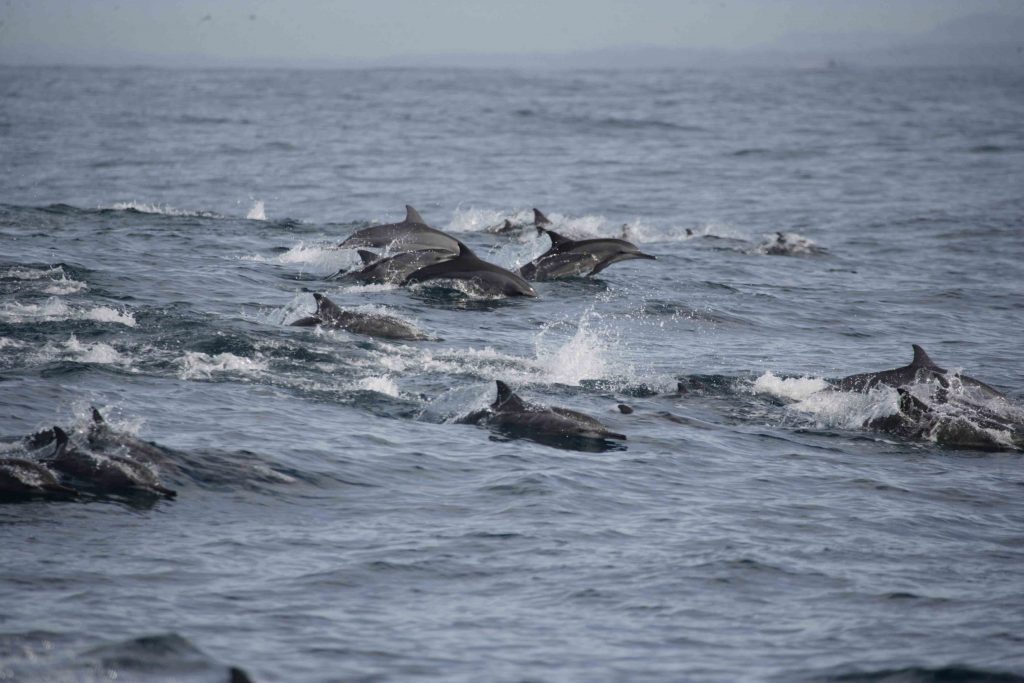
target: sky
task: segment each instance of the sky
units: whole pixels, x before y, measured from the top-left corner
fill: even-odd
[[[781,44],[794,34],[874,34],[911,36],[925,33],[946,21],[977,12],[1024,16],[1024,3],[1019,0],[725,0],[93,0],[0,0],[0,63],[193,64],[286,65],[308,63],[336,64],[436,54],[525,54],[586,51],[628,45],[700,48],[745,49]]]

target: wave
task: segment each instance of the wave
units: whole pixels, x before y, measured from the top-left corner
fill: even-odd
[[[126,367],[130,364],[130,360],[112,346],[104,342],[81,342],[73,333],[66,341],[56,344],[49,342],[42,347],[36,355],[35,362],[46,363],[61,360],[103,365],[114,365]]]
[[[212,355],[201,352],[188,352],[177,360],[180,370],[178,374],[181,379],[211,379],[214,375],[223,374],[232,374],[253,377],[261,375],[268,371],[268,361],[261,358],[251,358],[240,356],[227,352]]]
[[[7,303],[0,306],[0,320],[15,323],[60,321],[65,320],[93,320],[99,322],[113,323],[131,327],[136,327],[136,321],[132,312],[127,310],[120,310],[106,306],[83,308],[72,306],[54,296],[42,304],[23,304],[16,302]]]
[[[135,201],[128,201],[126,202],[116,202],[112,205],[108,207],[99,207],[100,210],[124,211],[147,214],[154,214],[179,217],[222,218],[226,217],[213,211],[179,209],[168,205],[151,204]]]
[[[351,268],[359,264],[359,259],[354,249],[338,249],[336,241],[312,243],[301,241],[274,256],[252,255],[241,256],[239,260],[281,265],[300,265],[314,274],[327,276],[334,273],[343,268]]]

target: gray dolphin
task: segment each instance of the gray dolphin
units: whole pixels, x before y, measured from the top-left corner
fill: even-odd
[[[612,431],[597,420],[587,415],[567,408],[538,406],[525,402],[504,382],[496,380],[497,396],[495,401],[486,409],[469,414],[459,421],[468,424],[486,424],[515,437],[525,437],[544,442],[557,442],[561,440],[625,440],[626,436]]]
[[[106,454],[100,455],[78,448],[71,444],[68,436],[60,427],[53,427],[57,443],[54,453],[43,462],[50,467],[86,487],[100,494],[135,493],[139,492],[157,494],[170,498],[176,497],[176,491],[167,488],[162,485],[154,472],[147,466],[128,457]]]
[[[913,395],[906,388],[900,387],[897,413],[866,421],[864,427],[885,432],[905,438],[933,438],[936,443],[945,447],[981,450],[1004,450],[1010,448],[1024,450],[1024,429],[1010,420],[986,410],[960,403],[956,404],[955,409],[938,411]]]
[[[354,333],[384,338],[415,341],[427,339],[427,337],[407,323],[395,317],[382,314],[362,312],[342,309],[321,293],[313,293],[317,306],[317,312],[312,316],[297,320],[290,325],[297,326],[315,326],[319,325],[347,330]]]
[[[75,489],[61,484],[57,479],[53,472],[40,463],[20,458],[2,458],[0,462],[0,501],[19,500],[34,498],[64,499],[77,497],[78,493]]]
[[[427,225],[418,212],[413,207],[406,205],[406,219],[399,223],[376,225],[359,230],[338,245],[344,248],[389,248],[393,251],[409,251],[439,249],[454,254],[458,253],[458,240],[443,232]]]
[[[446,250],[432,249],[402,252],[389,257],[381,258],[375,253],[359,249],[358,253],[363,262],[363,267],[357,270],[340,272],[326,279],[365,284],[399,284],[411,273],[425,266],[447,260],[453,257],[453,253]]]
[[[517,274],[478,258],[463,242],[458,242],[459,248],[458,257],[423,267],[407,276],[402,284],[410,284],[435,280],[457,280],[469,282],[486,294],[499,294],[507,296],[519,296],[536,297],[537,293],[532,286]]]
[[[935,364],[919,345],[913,343],[914,358],[909,365],[895,369],[851,375],[838,380],[835,384],[836,388],[847,391],[866,391],[878,385],[884,385],[898,388],[920,382],[935,382],[945,389],[949,389],[949,378],[956,378],[964,387],[976,390],[986,398],[1007,398],[1001,392],[978,380],[963,374],[953,374]]]
[[[632,243],[621,239],[605,238],[574,240],[567,238],[552,230],[538,226],[538,231],[547,234],[552,241],[549,250],[521,268],[520,273],[523,277],[533,280],[548,280],[581,275],[593,276],[613,264],[621,261],[633,259],[653,259],[657,257],[642,252]]]

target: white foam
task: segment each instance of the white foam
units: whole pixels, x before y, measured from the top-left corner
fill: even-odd
[[[181,367],[178,375],[183,379],[208,379],[218,373],[233,373],[251,375],[259,374],[267,370],[268,366],[267,362],[263,360],[246,358],[229,353],[221,353],[212,356],[201,352],[189,352],[177,360]]]
[[[355,388],[360,390],[371,391],[398,398],[400,392],[396,383],[387,374],[382,376],[368,377],[362,378],[355,384]]]
[[[136,322],[133,315],[130,311],[119,311],[110,307],[100,306],[88,310],[83,313],[83,318],[104,322],[109,322],[121,324],[130,327],[136,327]]]
[[[265,206],[264,202],[261,200],[256,200],[249,210],[246,216],[247,219],[252,220],[266,221]]]
[[[780,398],[798,401],[804,399],[817,392],[821,391],[829,386],[824,379],[808,377],[790,378],[779,378],[769,370],[755,380],[752,387],[753,394],[769,394]]]
[[[23,348],[28,345],[23,342],[16,340],[4,337],[0,337],[0,350],[7,348],[17,349],[18,348]]]
[[[49,342],[42,347],[35,356],[35,362],[40,363],[51,362],[57,360],[67,360],[84,363],[127,366],[128,360],[116,349],[105,342],[82,342],[73,334],[65,341],[57,344]]]
[[[242,256],[241,260],[284,265],[301,265],[303,270],[307,270],[314,273],[327,275],[335,273],[340,269],[353,267],[359,260],[354,250],[337,248],[337,243],[310,243],[300,242],[282,253],[274,256],[253,255]]]
[[[88,285],[83,282],[67,278],[62,271],[60,279],[54,280],[52,284],[44,288],[43,292],[48,294],[60,296],[77,293],[88,289]]]
[[[84,309],[70,306],[62,300],[56,297],[52,297],[42,304],[23,304],[16,302],[7,303],[0,307],[0,318],[12,322],[58,321],[63,320],[80,320],[87,319],[121,324],[132,328],[137,324],[131,311],[119,311],[111,307],[103,306]]]
[[[36,280],[46,278],[52,278],[58,275],[64,277],[64,272],[61,266],[57,266],[48,268],[35,268],[18,266],[14,266],[0,271],[0,278],[6,279],[29,280]]]
[[[148,204],[136,201],[130,201],[128,202],[116,202],[109,209],[125,211],[130,210],[142,213],[184,217],[198,217],[217,218],[221,216],[215,212],[177,209],[168,205]]]
[[[625,361],[617,345],[604,328],[599,327],[585,314],[571,336],[560,340],[562,325],[551,325],[540,332],[535,343],[535,357],[531,358],[507,354],[491,347],[454,349],[429,349],[407,346],[390,346],[370,354],[374,361],[391,372],[398,373],[411,369],[433,373],[474,376],[489,379],[500,379],[519,384],[562,384],[575,386],[586,380],[608,380],[628,383],[636,380],[636,373],[632,365]]]

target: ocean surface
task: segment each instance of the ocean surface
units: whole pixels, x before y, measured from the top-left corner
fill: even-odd
[[[895,391],[825,392],[825,379],[906,365],[918,343],[942,366],[961,370],[1024,402],[1024,71],[855,68],[715,71],[187,70],[0,67],[0,440],[0,455],[19,453],[18,438],[56,424],[82,435],[95,405],[113,427],[171,450],[174,459],[159,476],[179,497],[146,503],[110,497],[0,505],[0,681],[223,681],[235,665],[258,681],[1024,681],[1024,456],[1017,450],[977,451],[874,431],[864,423],[895,408]],[[621,236],[658,258],[614,265],[595,278],[537,283],[538,299],[491,299],[437,287],[347,286],[323,278],[359,261],[336,244],[360,227],[402,220],[407,204],[496,264],[518,267],[549,247],[530,227],[508,237],[487,232],[507,219],[528,224],[536,206],[570,237]],[[494,401],[496,378],[531,402],[583,410],[629,438],[613,449],[578,450],[507,437],[457,419]],[[344,306],[402,316],[432,339],[394,343],[348,333],[288,326],[314,309],[314,290]],[[777,231],[793,249],[771,254]]]

